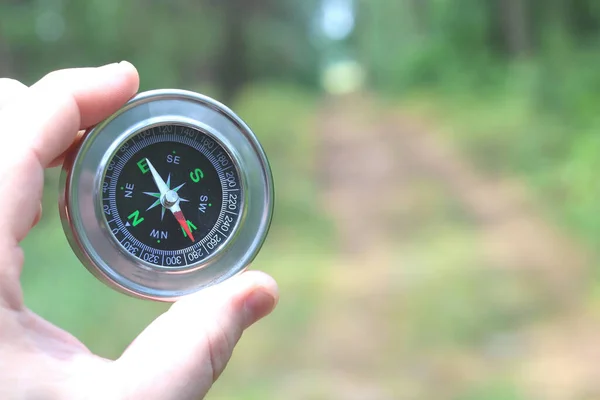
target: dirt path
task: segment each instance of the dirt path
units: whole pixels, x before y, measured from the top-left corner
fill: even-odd
[[[289,399],[323,398],[340,400],[367,399],[447,399],[464,393],[464,389],[504,374],[545,399],[583,399],[567,393],[589,392],[598,381],[590,369],[595,357],[570,357],[570,373],[561,381],[555,376],[566,368],[553,368],[554,362],[571,354],[569,323],[558,331],[567,318],[581,322],[580,295],[584,293],[588,263],[585,252],[536,214],[536,207],[527,198],[527,192],[514,182],[486,178],[443,142],[430,127],[378,107],[367,95],[333,100],[324,109],[320,120],[322,188],[322,201],[338,227],[339,262],[329,272],[332,292],[304,346],[315,351],[306,355],[307,372],[293,386],[306,388]],[[448,317],[444,308],[461,295],[471,302]],[[561,319],[545,327],[534,324],[535,319],[557,314]],[[590,339],[590,319],[586,316],[578,337]],[[453,334],[479,337],[470,341],[445,342]],[[593,345],[596,341],[581,343],[579,351]],[[454,259],[459,248],[463,258]],[[463,265],[463,260],[470,260],[471,265]]]

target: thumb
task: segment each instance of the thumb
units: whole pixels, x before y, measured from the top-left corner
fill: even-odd
[[[231,356],[234,348],[245,329],[270,313],[274,308],[278,300],[278,286],[271,277],[258,271],[249,271],[176,302],[168,311],[160,316],[141,333],[124,353],[113,365],[116,369],[115,374],[121,385],[123,398],[132,399],[174,399],[181,400],[202,398],[223,371]]]

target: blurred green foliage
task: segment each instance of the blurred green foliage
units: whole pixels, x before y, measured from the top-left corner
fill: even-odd
[[[360,23],[354,33],[359,61],[367,67],[370,85],[381,93],[413,103],[450,128],[451,138],[463,147],[478,164],[493,174],[511,173],[525,177],[543,201],[549,214],[584,238],[593,248],[597,248],[600,235],[600,188],[594,175],[599,163],[600,127],[600,73],[597,66],[600,61],[600,5],[595,0],[489,0],[413,0],[397,1],[375,0],[360,2]]]
[[[470,390],[466,393],[457,397],[452,400],[524,400],[528,398],[519,390],[518,385],[512,382],[498,379],[491,382],[487,382]]]
[[[291,81],[314,87],[319,80],[315,66],[318,54],[305,38],[306,23],[314,11],[315,0],[301,2],[262,0],[248,2],[241,0],[214,1],[210,0],[193,1],[189,0],[175,1],[156,0],[140,1],[97,0],[93,1],[65,0],[10,1],[0,2],[0,71],[5,75],[15,76],[29,84],[51,70],[79,66],[94,66],[126,59],[138,67],[141,73],[141,90],[159,87],[185,87],[193,90],[214,91],[213,95],[228,102],[247,81],[266,79]]]

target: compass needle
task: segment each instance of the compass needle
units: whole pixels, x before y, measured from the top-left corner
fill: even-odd
[[[185,182],[175,188],[173,189],[172,190],[176,192],[178,192],[185,184]]]
[[[168,186],[162,179],[148,158],[145,158],[146,162],[151,172],[154,181],[156,185],[160,192],[160,196],[164,196],[167,191],[169,190]]]
[[[151,206],[146,209],[146,211],[147,211],[161,204],[160,199],[158,200],[156,200]]]
[[[239,273],[255,258],[266,237],[271,220],[273,195],[271,171],[261,146],[253,132],[232,111],[210,98],[191,92],[175,90],[157,90],[139,94],[107,120],[90,129],[80,146],[66,158],[60,200],[64,228],[70,244],[83,264],[96,276],[106,277],[105,282],[117,290],[142,298],[163,301],[173,301]],[[90,193],[99,193],[99,198],[89,201]]]
[[[175,210],[177,211],[173,211],[173,214],[183,230],[193,243],[195,240],[191,231],[188,221],[181,210]]]

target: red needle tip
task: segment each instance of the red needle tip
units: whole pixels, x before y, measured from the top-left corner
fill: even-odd
[[[175,217],[188,236],[192,242],[196,242],[187,223],[187,221],[181,211],[177,211],[173,213]]]

